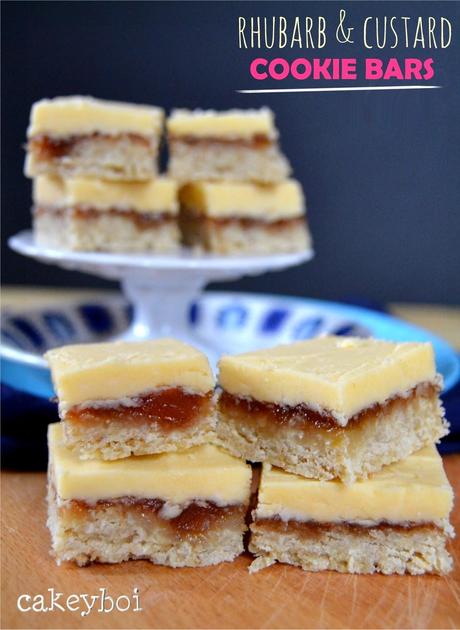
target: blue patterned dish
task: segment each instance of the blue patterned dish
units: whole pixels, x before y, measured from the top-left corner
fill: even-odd
[[[424,330],[382,313],[343,304],[300,298],[254,294],[223,292],[207,292],[191,307],[189,316],[191,329],[199,343],[211,345],[220,352],[235,353],[311,337],[326,333],[343,335],[370,336],[399,341],[430,341],[434,345],[438,370],[444,377],[445,391],[453,387],[460,377],[460,360],[454,350],[442,339]],[[122,298],[104,297],[93,301],[63,306],[57,305],[18,313],[6,310],[1,313],[1,345],[2,383],[23,392],[43,397],[51,397],[53,393],[49,372],[42,357],[46,349],[69,343],[100,341],[122,335],[128,326],[132,315],[129,307]]]

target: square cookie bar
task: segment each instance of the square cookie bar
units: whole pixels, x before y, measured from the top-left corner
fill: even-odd
[[[418,574],[428,573],[443,574],[451,570],[452,560],[446,548],[446,540],[455,534],[448,520],[453,503],[453,493],[443,469],[442,460],[432,444],[411,455],[406,459],[386,467],[366,480],[348,486],[338,481],[323,481],[304,478],[264,464],[259,489],[258,503],[251,526],[251,539],[249,548],[257,557],[250,570],[256,571],[277,561],[299,566],[308,571],[332,570],[351,573]]]
[[[145,182],[119,182],[89,178],[73,178],[63,179],[43,175],[34,179],[33,196],[33,218],[35,238],[38,244],[49,247],[79,251],[134,252],[148,252],[163,253],[177,250],[180,244],[178,221],[178,203],[177,184],[171,179],[159,178]]]
[[[214,379],[207,358],[200,352],[187,344],[170,338],[150,341],[70,345],[52,350],[46,354],[59,404],[59,415],[64,424],[65,443],[83,459],[98,458],[110,460],[131,456],[182,450],[209,441],[214,432],[215,420],[213,397]]]
[[[197,182],[186,185],[180,191],[180,222],[183,236],[186,244],[199,249],[220,254],[266,254],[302,251],[311,246],[311,238],[306,224],[304,196],[300,183],[294,180],[288,180],[279,184],[263,186],[249,183],[221,182]]]
[[[33,177],[44,174],[66,177],[92,177],[119,180],[145,180],[156,176],[158,171],[158,154],[164,119],[164,110],[155,107],[100,100],[89,97],[71,96],[38,101],[32,107],[28,132],[28,152],[25,168],[26,176]]]
[[[266,183],[278,182],[289,176],[291,169],[287,160],[280,150],[278,143],[278,132],[275,126],[273,112],[266,107],[259,110],[250,109],[246,110],[212,111],[178,109],[173,111],[167,121],[167,132],[170,158],[168,169],[171,176],[184,182],[202,180],[225,180],[252,181]]]
[[[99,460],[83,461],[65,446],[62,424],[49,425],[48,524],[51,533],[53,550],[58,563],[71,560],[81,566],[93,562],[116,563],[131,559],[144,559],[173,567],[210,565],[232,560],[243,551],[243,534],[246,529],[245,517],[250,495],[251,467],[211,445],[198,446],[183,452],[130,458],[109,462]]]
[[[222,357],[219,366],[219,382],[221,389],[218,405],[218,420],[217,433],[220,443],[232,453],[252,461],[266,461],[285,470],[307,477],[324,480],[338,478],[349,483],[379,470],[385,465],[403,459],[425,445],[436,442],[449,430],[439,398],[441,379],[436,373],[432,345],[424,343],[394,343],[380,340],[337,337],[324,337],[249,353]]]

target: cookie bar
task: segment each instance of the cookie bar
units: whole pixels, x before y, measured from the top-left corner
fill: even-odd
[[[131,456],[182,450],[209,441],[215,426],[213,398],[214,379],[207,358],[200,352],[187,344],[170,338],[150,341],[70,345],[52,350],[46,354],[59,404],[59,415],[64,424],[64,433],[67,446],[78,453],[82,459],[99,458],[110,460]]]
[[[89,178],[74,178],[64,179],[43,175],[34,179],[33,196],[33,212],[34,232],[37,243],[44,246],[79,251],[133,252],[150,252],[161,253],[175,251],[181,245],[178,223],[178,203],[177,184],[169,178],[159,178],[145,182],[119,182]]]
[[[286,157],[282,154],[278,145],[278,132],[275,126],[273,112],[266,107],[259,110],[246,110],[212,111],[175,109],[167,120],[167,130],[170,160],[168,169],[171,176],[184,182],[202,180],[227,180],[250,181],[268,183],[281,181],[290,175],[291,169]]]
[[[311,240],[306,223],[304,197],[300,183],[293,179],[271,186],[262,186],[249,183],[221,182],[197,182],[186,185],[180,191],[180,223],[185,244],[206,251],[222,254],[266,254],[302,251],[310,247]]]
[[[155,107],[99,100],[90,97],[73,96],[39,100],[32,108],[29,127],[27,133],[28,141],[25,174],[30,177],[46,174],[64,177],[92,177],[119,180],[145,180],[156,176],[158,171],[158,154],[164,119],[164,110]]]
[[[285,470],[307,477],[326,480],[336,478],[351,483],[381,469],[385,465],[402,459],[426,445],[438,441],[449,430],[439,398],[442,378],[436,374],[432,345],[424,343],[395,343],[373,339],[348,338],[330,336],[234,356],[225,356],[220,360],[218,415],[217,435],[221,444],[235,455],[253,461],[266,461]]]
[[[71,560],[81,566],[93,562],[116,563],[131,559],[147,559],[154,563],[168,565],[173,567],[210,565],[232,560],[243,551],[243,534],[246,529],[245,516],[250,494],[251,470],[249,466],[211,445],[200,446],[181,452],[130,458],[109,462],[99,460],[83,461],[65,446],[62,423],[49,425],[48,524],[51,533],[53,550],[58,563]]]
[[[338,481],[323,481],[308,479],[263,464],[258,503],[251,528],[251,539],[249,548],[257,557],[251,568],[256,571],[277,561],[299,566],[308,571],[332,570],[351,573],[418,574],[428,573],[443,574],[451,570],[453,562],[446,549],[446,540],[455,534],[448,520],[453,503],[453,493],[443,469],[442,461],[434,446],[430,445],[411,455],[406,459],[385,468],[368,479],[348,486]]]

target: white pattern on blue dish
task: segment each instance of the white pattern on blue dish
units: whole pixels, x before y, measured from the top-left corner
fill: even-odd
[[[334,334],[360,336],[371,336],[398,341],[430,341],[434,345],[438,370],[444,377],[446,391],[456,384],[460,376],[460,360],[454,350],[443,340],[427,331],[380,312],[331,302],[291,297],[225,292],[206,292],[198,303],[191,306],[189,316],[190,327],[197,339],[214,347],[217,353],[236,353],[312,337],[322,334]],[[130,322],[131,310],[122,298],[108,297],[88,302],[63,306],[56,305],[17,313],[4,310],[1,319],[2,353],[2,382],[21,391],[45,397],[53,396],[49,372],[41,355],[49,348],[69,343],[103,341],[123,334]]]

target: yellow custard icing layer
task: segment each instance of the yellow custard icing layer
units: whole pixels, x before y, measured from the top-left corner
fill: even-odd
[[[89,134],[97,132],[111,135],[125,133],[131,133],[145,136],[160,135],[163,126],[164,111],[160,108],[150,106],[100,100],[90,97],[74,96],[40,100],[33,105],[27,135],[30,138],[41,134],[53,136],[67,136]]]
[[[174,109],[167,121],[167,132],[172,137],[186,136],[200,138],[250,139],[258,135],[273,139],[277,137],[277,131],[274,125],[274,114],[269,108],[262,108],[258,110],[253,109],[241,110],[235,109],[226,111]]]
[[[295,520],[323,522],[355,521],[360,522],[370,521],[375,522],[387,521],[392,522],[431,522],[447,518],[453,506],[453,491],[445,474],[441,458],[434,446],[428,446],[404,460],[387,466],[367,480],[358,481],[351,485],[346,485],[338,481],[323,481],[304,478],[264,464],[260,483],[257,510],[257,518],[268,518],[280,516],[285,520]]]
[[[33,200],[36,205],[59,207],[69,207],[80,206],[102,210],[115,208],[144,212],[167,212],[173,214],[178,213],[178,187],[175,181],[165,177],[143,182],[123,182],[84,178],[61,179],[49,176],[39,176],[34,180],[33,189]]]
[[[192,183],[183,187],[180,192],[180,201],[187,207],[209,216],[218,218],[235,217],[254,217],[271,221],[284,218],[297,217],[303,215],[305,211],[305,203],[302,188],[299,182],[295,180],[288,180],[277,185],[264,186],[247,183],[205,182]]]
[[[214,378],[206,356],[191,346],[176,340],[168,338],[142,342],[119,342],[92,344],[69,345],[49,351],[45,356],[50,366],[54,387],[59,399],[60,410],[64,411],[72,406],[96,401],[115,401],[145,393],[159,387],[181,387],[197,393],[208,393],[214,386]]]
[[[374,404],[383,403],[389,398],[403,394],[420,383],[434,380],[436,376],[433,350],[430,343],[395,343],[373,339],[346,338],[329,336],[233,356],[224,356],[219,363],[219,382],[223,389],[236,396],[248,396],[257,400],[291,406],[305,404],[315,410],[324,411],[332,415],[340,425],[345,426],[351,416]]]
[[[53,481],[60,499],[76,499],[92,502],[104,499],[114,499],[123,497],[148,498],[156,498],[175,504],[181,504],[193,500],[212,501],[221,505],[228,505],[248,502],[252,473],[249,465],[212,445],[204,445],[180,452],[126,458],[108,462],[100,460],[81,460],[64,445],[62,423],[50,424],[48,432],[49,454]]]

